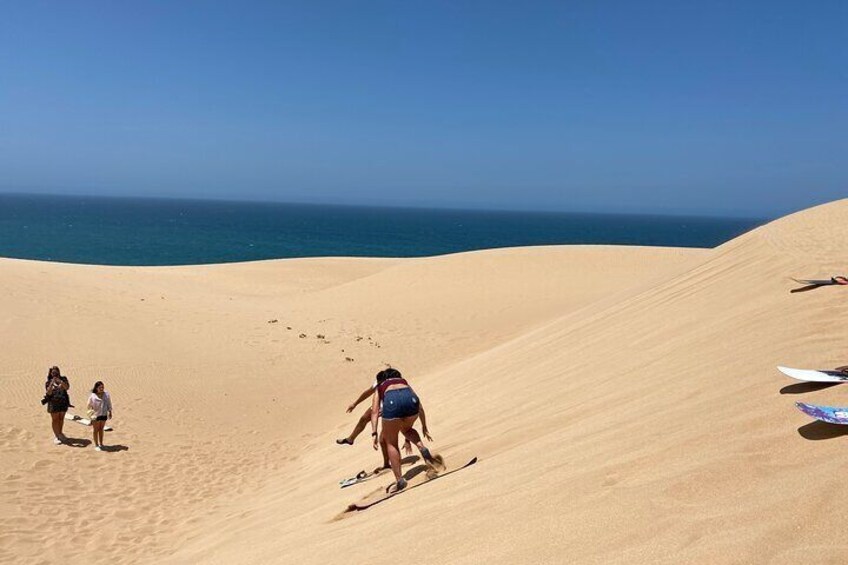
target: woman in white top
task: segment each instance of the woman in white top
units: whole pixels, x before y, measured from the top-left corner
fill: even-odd
[[[95,450],[102,451],[103,443],[104,428],[107,420],[112,418],[112,406],[110,394],[105,391],[103,381],[97,381],[94,385],[91,396],[88,401],[88,408],[91,414]]]

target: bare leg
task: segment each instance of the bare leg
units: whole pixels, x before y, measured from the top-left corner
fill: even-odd
[[[384,469],[390,467],[390,463],[388,455],[387,445],[383,435],[381,435],[380,442],[380,446],[383,458],[383,463],[382,468]]]
[[[63,428],[65,419],[66,412],[60,412],[57,419],[58,421],[58,426],[59,438],[64,439],[65,437],[63,432]]]
[[[398,433],[401,427],[401,420],[384,420],[381,438],[381,443],[386,446],[387,454],[392,471],[395,477],[396,482],[402,478],[401,471],[400,453],[398,443]]]
[[[98,424],[98,428],[97,430],[99,442],[98,445],[103,446],[104,430],[106,422],[104,421],[98,421],[97,424]]]
[[[437,469],[444,468],[444,463],[442,457],[439,455],[432,455],[430,451],[423,442],[418,432],[412,426],[407,430],[401,430],[407,440],[415,444],[421,454],[422,458],[429,464]]]
[[[64,413],[54,412],[50,413],[51,419],[51,425],[54,436],[58,439],[62,440],[62,429],[61,424],[63,423]]]
[[[402,432],[406,439],[413,443],[420,450],[424,449],[425,447],[418,432],[413,428],[411,428]]]
[[[363,414],[360,418],[352,432],[348,437],[348,438],[352,443],[361,432],[370,424],[371,418],[371,408],[369,407]]]
[[[406,418],[395,420],[383,420],[383,438],[386,444],[389,460],[396,482],[402,480],[400,451],[398,444],[398,433],[408,431],[417,419],[417,414]]]
[[[336,440],[336,443],[342,445],[347,444],[352,446],[356,438],[370,423],[371,417],[371,410],[370,406],[362,416],[361,416],[350,435],[346,438]]]

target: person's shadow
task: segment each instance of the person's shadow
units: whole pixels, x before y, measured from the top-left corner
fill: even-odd
[[[128,451],[130,447],[123,445],[111,445],[107,446],[103,445],[105,446],[101,446],[101,451],[107,452],[111,452]]]
[[[78,438],[74,438],[66,436],[64,440],[63,439],[63,444],[71,447],[82,448],[88,447],[93,442],[88,439]]]

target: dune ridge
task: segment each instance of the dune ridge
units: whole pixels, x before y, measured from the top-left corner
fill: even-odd
[[[50,561],[61,555],[90,562],[257,563],[395,562],[400,556],[426,563],[795,562],[842,562],[848,554],[839,532],[845,501],[840,488],[841,430],[814,425],[791,405],[796,399],[833,405],[848,402],[839,386],[799,392],[774,366],[824,367],[845,364],[846,336],[839,330],[847,305],[838,287],[790,295],[791,277],[839,274],[848,259],[848,201],[839,201],[784,217],[712,250],[597,247],[555,247],[500,250],[424,259],[279,261],[199,268],[119,269],[0,260],[0,308],[12,314],[0,326],[0,335],[12,353],[3,360],[0,431],[4,463],[0,517],[0,561]],[[332,443],[355,423],[343,410],[384,361],[403,368],[427,406],[437,449],[455,466],[476,454],[478,465],[362,513],[343,513],[344,507],[386,481],[338,490],[338,479],[376,462],[365,437],[351,449]],[[63,360],[74,385],[103,372],[114,385],[117,416],[112,436],[129,450],[97,457],[82,449],[50,447],[47,417],[32,406],[46,365]],[[104,503],[105,512],[79,522],[77,506],[90,499]],[[57,332],[71,320],[79,321],[73,334]],[[68,483],[44,491],[57,473]]]

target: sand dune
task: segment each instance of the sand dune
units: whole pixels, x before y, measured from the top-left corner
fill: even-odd
[[[785,217],[712,250],[593,247],[555,247],[499,250],[425,259],[322,259],[179,268],[110,268],[0,260],[0,337],[5,343],[0,394],[0,447],[3,457],[0,509],[0,561],[115,563],[392,563],[407,559],[425,563],[794,562],[843,562],[848,554],[840,533],[846,498],[841,494],[842,430],[812,423],[792,406],[795,400],[848,405],[841,387],[810,390],[779,375],[774,366],[824,367],[847,364],[844,286],[790,295],[791,276],[814,277],[842,272],[848,260],[848,200]],[[436,447],[452,466],[478,455],[478,465],[363,512],[343,513],[346,505],[385,485],[383,478],[340,491],[337,480],[377,462],[366,441],[341,449],[332,442],[354,423],[344,409],[385,361],[403,369],[427,405]],[[44,372],[55,361],[71,376],[75,403],[82,404],[82,389],[101,375],[116,397],[116,419],[106,441],[129,448],[114,454],[51,444],[47,417],[37,404]],[[66,430],[87,439],[88,429],[70,423]]]
[[[296,475],[321,482],[325,479],[301,461],[325,441],[322,436],[351,427],[354,419],[343,410],[386,361],[420,374],[489,348],[622,288],[686,266],[704,253],[696,250],[645,249],[642,260],[631,259],[628,249],[610,248],[504,250],[412,260],[319,259],[180,268],[112,268],[0,260],[3,360],[0,430],[4,466],[0,557],[6,559],[134,562],[158,559],[183,547],[191,536],[201,536],[214,512],[228,525],[256,495],[260,487]],[[107,440],[128,450],[113,455],[50,445],[49,422],[38,402],[47,365],[59,363],[72,380],[72,401],[82,407],[86,387],[101,377],[110,387],[116,402],[115,431]],[[334,475],[375,457],[363,448],[343,452],[333,444],[332,459],[315,463]],[[70,423],[65,431],[80,439],[88,438],[89,429]],[[335,485],[325,492],[339,496]]]

